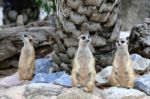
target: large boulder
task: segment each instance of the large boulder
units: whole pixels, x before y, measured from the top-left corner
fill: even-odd
[[[24,96],[25,94],[26,99],[48,99],[53,96],[57,96],[61,94],[62,92],[66,90],[66,88],[64,88],[64,87],[52,84],[48,83],[50,84],[44,83],[31,83],[33,84],[28,84],[25,89]]]
[[[145,23],[144,24],[140,24],[133,27],[129,38],[129,51],[132,53],[137,53],[143,56],[143,57],[150,58],[150,24],[149,26],[150,22],[150,19],[146,18],[145,21]]]
[[[135,89],[129,89],[123,88],[119,87],[121,88],[115,87],[111,87],[107,89],[104,89],[102,94],[103,98],[104,99],[143,99],[147,96],[146,95],[145,93]]]
[[[143,91],[148,95],[150,95],[150,75],[143,75],[145,76],[141,76],[136,79],[135,84],[135,88],[139,90]]]
[[[109,66],[101,70],[101,72],[97,73],[96,76],[96,84],[97,86],[106,85],[108,84],[108,80],[112,72],[112,66]]]
[[[131,58],[133,61],[133,67],[134,71],[138,74],[142,74],[147,73],[150,69],[150,59],[148,59],[144,58],[137,54],[133,54],[132,53]]]
[[[65,91],[56,98],[59,99],[102,99],[101,94],[101,90],[98,89],[96,90],[91,94],[92,93],[87,93],[82,90],[83,89],[76,88],[72,88],[70,89],[66,91]]]

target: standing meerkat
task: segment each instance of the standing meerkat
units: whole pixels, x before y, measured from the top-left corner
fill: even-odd
[[[79,38],[79,44],[78,49],[75,55],[73,62],[72,76],[72,83],[74,87],[78,86],[79,85],[83,87],[84,87],[83,91],[89,92],[93,91],[93,89],[95,86],[95,78],[96,74],[95,65],[95,59],[92,54],[89,48],[89,45],[91,41],[91,39],[89,35],[81,35]]]
[[[114,57],[113,64],[112,63],[113,67],[112,74],[110,77],[109,82],[112,86],[118,86],[128,88],[133,88],[134,84],[135,77],[134,72],[132,66],[132,61],[130,57],[130,55],[128,51],[128,47],[127,40],[125,39],[118,39],[116,43],[117,49],[117,50]]]
[[[24,35],[23,39],[24,45],[21,51],[21,53],[19,63],[18,70],[20,79],[23,80],[32,80],[34,71],[35,63],[35,53],[33,45],[33,41],[31,40],[33,40],[31,36],[27,35]]]

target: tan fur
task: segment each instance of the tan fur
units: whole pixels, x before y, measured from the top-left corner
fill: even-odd
[[[117,52],[116,50],[115,56],[113,62],[113,68],[111,76],[109,80],[109,83],[113,86],[117,86],[129,88],[133,88],[134,84],[135,77],[134,72],[132,66],[132,61],[130,57],[130,55],[128,51],[128,47],[127,42],[125,39],[120,39],[117,41],[122,42],[120,41],[125,41],[125,43],[121,44],[120,42],[121,46],[118,46],[116,42],[117,48]]]
[[[23,38],[24,44],[23,49],[22,47],[19,63],[19,64],[18,68],[19,66],[18,70],[19,74],[21,80],[32,80],[34,71],[35,61],[35,53],[32,41],[29,41],[33,38],[30,36],[26,37]]]
[[[82,41],[80,37],[79,46],[79,47],[74,58],[73,62],[72,77],[72,82],[73,86],[77,86],[79,85],[83,87],[84,87],[84,91],[89,92],[93,91],[93,89],[95,86],[95,77],[96,73],[95,68],[95,60],[88,46],[89,45],[86,41]],[[81,36],[86,36],[87,38],[87,35],[83,35]]]

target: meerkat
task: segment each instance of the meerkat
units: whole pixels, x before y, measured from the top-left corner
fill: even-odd
[[[128,47],[127,40],[123,38],[119,39],[116,42],[117,49],[114,57],[113,64],[112,62],[113,68],[112,73],[109,80],[109,83],[113,86],[123,87],[128,88],[132,88],[134,87],[134,83],[135,77],[134,72],[132,66],[132,61],[130,55],[128,51]]]
[[[81,35],[79,38],[79,45],[77,51],[73,60],[73,67],[71,77],[72,75],[72,85],[75,87],[79,87],[77,86],[83,87],[83,90],[87,92],[92,92],[94,87],[95,87],[95,78],[96,74],[95,65],[95,59],[92,54],[90,50],[89,45],[91,41],[91,39],[89,35]]]
[[[34,71],[35,63],[35,51],[33,45],[33,41],[31,40],[33,40],[31,36],[29,35],[24,35],[23,38],[24,45],[21,51],[21,53],[19,63],[18,70],[20,79],[23,80],[32,80]]]

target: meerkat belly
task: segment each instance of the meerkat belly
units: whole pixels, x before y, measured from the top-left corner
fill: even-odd
[[[115,68],[117,69],[116,71],[117,79],[120,81],[118,82],[126,83],[128,80],[128,71],[127,62],[127,58],[124,56],[120,57],[118,57],[117,65],[119,65]]]
[[[89,67],[90,59],[91,61],[90,57],[86,56],[87,57],[84,56],[80,56],[82,57],[78,58],[79,66],[80,64],[79,73],[80,79],[85,80],[85,81],[89,79],[89,72],[90,74],[89,70],[90,68]]]

